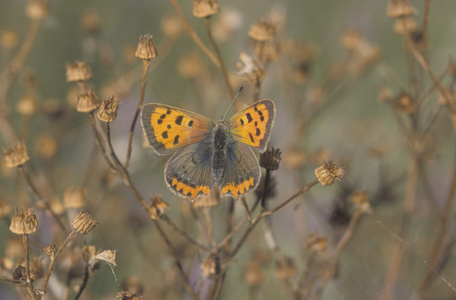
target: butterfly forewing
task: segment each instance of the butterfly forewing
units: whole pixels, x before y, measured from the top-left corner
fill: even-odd
[[[261,152],[265,150],[269,139],[271,128],[272,128],[275,114],[275,108],[274,103],[270,100],[266,99],[264,100],[260,100],[238,112],[230,119],[230,132],[233,136],[233,138],[256,149]]]
[[[141,125],[149,143],[157,153],[161,155],[168,154],[183,146],[197,143],[205,139],[210,134],[214,124],[207,118],[201,115],[192,112],[161,104],[151,103],[143,106],[141,114]]]

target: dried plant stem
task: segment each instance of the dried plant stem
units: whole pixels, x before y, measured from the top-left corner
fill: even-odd
[[[77,293],[74,298],[74,300],[78,300],[82,294],[86,287],[88,282],[89,276],[88,264],[86,263],[83,276],[82,278],[83,280],[82,284],[80,285]]]
[[[422,40],[424,56],[427,62],[428,61],[429,61],[428,55],[427,38],[428,26],[429,22],[430,6],[430,0],[425,0],[424,16],[422,28],[421,32],[422,36]]]
[[[50,206],[48,201],[42,197],[40,193],[33,183],[30,177],[25,170],[24,166],[22,165],[21,165],[17,167],[20,173],[24,179],[27,185],[34,195],[36,199],[40,201],[45,205],[46,209],[50,213],[54,220],[57,224],[64,235],[66,235],[68,231],[67,227],[65,225],[55,212],[54,212]]]
[[[219,67],[221,71],[226,85],[231,98],[232,99],[234,99],[235,95],[229,79],[228,74],[219,49],[216,43],[212,33],[212,29],[210,23],[210,16],[209,16],[205,18],[205,24],[209,39],[211,43],[217,58],[219,62]]]
[[[96,122],[94,114],[94,112],[90,112],[88,115],[90,120],[91,126],[95,139],[95,141],[101,152],[103,157],[109,168],[114,169],[112,170],[117,170],[112,163],[107,155],[105,148],[103,145],[100,135],[97,129]]]
[[[244,196],[241,196],[241,202],[246,212],[246,215],[247,221],[251,223],[252,222],[252,218],[248,205]]]
[[[435,275],[435,270],[437,270],[440,263],[445,245],[448,241],[448,236],[447,229],[450,218],[452,211],[452,207],[455,200],[456,190],[456,150],[454,154],[453,170],[453,174],[450,183],[450,187],[446,201],[444,206],[442,210],[443,214],[439,220],[438,232],[434,242],[432,248],[429,260],[429,265],[420,285],[419,292],[420,294],[424,294],[430,286]]]
[[[417,173],[418,169],[418,159],[413,153],[409,163],[407,178],[406,193],[404,203],[404,214],[402,218],[401,225],[398,235],[401,240],[396,243],[392,253],[383,285],[380,297],[381,300],[391,299],[392,291],[398,275],[405,248],[404,242],[406,238],[409,223],[413,213],[415,204],[416,196]]]
[[[187,291],[192,298],[196,300],[198,299],[198,297],[193,289],[185,272],[181,263],[180,262],[173,245],[172,245],[170,241],[167,237],[165,233],[157,220],[152,220],[152,221],[158,230],[159,233],[162,238],[168,247],[170,252],[174,259],[174,261],[179,272],[180,273],[183,280],[184,286]]]
[[[199,248],[204,251],[209,252],[210,250],[209,248],[201,244],[188,235],[187,233],[177,227],[177,226],[168,216],[164,215],[161,219],[165,221],[174,231],[180,235]]]
[[[23,245],[25,252],[25,262],[26,264],[25,268],[26,270],[27,292],[31,298],[32,299],[38,299],[38,296],[30,276],[30,262],[28,240],[28,234],[23,234],[22,237]]]
[[[200,39],[196,33],[191,27],[189,23],[187,21],[179,5],[176,0],[171,0],[171,2],[183,24],[186,29],[187,30],[194,41],[198,46],[208,57],[217,67],[221,67],[219,62],[217,58],[204,44]]]
[[[60,247],[59,247],[54,256],[51,260],[48,270],[44,278],[44,281],[42,285],[42,289],[45,290],[49,281],[51,275],[53,271],[53,269],[58,258],[63,250],[68,244],[78,233],[76,230],[73,230],[67,237]]]
[[[141,87],[140,98],[130,127],[130,131],[127,151],[127,155],[125,165],[125,169],[129,169],[128,168],[130,161],[132,149],[132,142],[137,120],[143,103],[144,99],[146,84],[147,74],[150,63],[150,60],[142,60],[143,64]]]
[[[26,60],[30,53],[36,40],[42,21],[35,20],[31,20],[30,25],[21,45],[15,57],[8,68],[5,69],[0,76],[0,106],[6,105],[13,85],[17,78],[24,65]]]

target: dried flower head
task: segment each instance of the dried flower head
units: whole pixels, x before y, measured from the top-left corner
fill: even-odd
[[[271,149],[267,149],[265,152],[260,154],[260,163],[259,161],[260,166],[266,169],[271,170],[276,170],[279,168],[279,164],[281,159],[281,154],[282,154],[280,149],[276,149],[272,148]]]
[[[29,0],[29,1],[26,7],[26,14],[30,19],[37,20],[39,21],[44,19],[48,16],[49,12],[49,5],[47,0]]]
[[[217,1],[218,0],[193,0],[193,14],[195,17],[202,18],[208,17],[213,15],[219,13],[219,7]]]
[[[2,154],[3,161],[6,167],[11,168],[17,167],[22,165],[29,160],[27,149],[24,142],[17,142],[16,145],[11,146],[3,151],[3,156]]]
[[[142,60],[149,60],[157,56],[157,52],[153,39],[152,35],[148,34],[147,35],[141,36],[140,35],[140,40],[137,47],[135,54],[136,57]]]
[[[25,267],[21,265],[20,265],[16,267],[12,275],[14,280],[18,280],[25,281],[27,278],[27,272]]]
[[[444,88],[444,93],[443,95],[441,91],[439,94],[439,95],[438,99],[440,104],[444,106],[448,106],[448,107],[453,109],[456,103],[456,91],[451,87],[447,88]]]
[[[269,41],[271,42],[258,43],[256,44],[255,49],[255,53],[256,55],[259,59],[260,63],[266,66],[267,65],[273,62],[278,60],[280,52],[280,50],[279,43],[273,42],[275,41]]]
[[[368,200],[368,192],[364,190],[356,190],[350,195],[349,199],[350,201],[354,206],[355,211],[359,211],[364,214],[372,214],[372,209],[370,204]]]
[[[247,285],[252,286],[256,286],[260,284],[263,280],[263,272],[260,263],[255,260],[249,262],[245,271],[244,276],[244,281]]]
[[[54,260],[55,254],[57,250],[57,248],[55,244],[51,243],[52,244],[49,244],[44,247],[43,246],[42,252],[46,255],[50,257],[51,261]]]
[[[133,294],[142,294],[144,290],[144,288],[143,284],[140,279],[134,276],[128,276],[122,284],[122,289],[129,292]]]
[[[37,109],[38,99],[38,98],[35,93],[29,93],[31,92],[27,93],[20,99],[16,105],[16,111],[21,114],[24,115],[29,116],[35,113]]]
[[[160,195],[155,196],[157,197],[151,198],[151,205],[147,207],[147,212],[150,218],[154,220],[156,220],[160,218],[166,213],[169,208],[169,205],[162,199]]]
[[[85,235],[95,228],[99,223],[94,220],[92,215],[88,212],[84,211],[80,211],[73,219],[71,223],[71,224],[76,231],[80,233]]]
[[[236,73],[240,76],[250,84],[260,82],[264,77],[266,73],[263,68],[257,60],[249,56],[245,52],[241,52],[239,55],[241,61],[235,63],[239,71]]]
[[[142,297],[140,296],[138,296],[134,293],[133,293],[126,291],[121,291],[117,293],[115,300],[142,300]]]
[[[30,262],[30,276],[32,280],[33,281],[35,281],[37,279],[42,277],[44,273],[44,269],[40,258],[38,257],[33,257],[33,258]]]
[[[179,36],[184,32],[184,28],[180,19],[178,15],[174,13],[165,15],[161,20],[160,25],[160,26],[162,30],[166,36],[174,38]]]
[[[106,262],[112,266],[117,266],[116,263],[116,251],[118,250],[106,250],[101,252],[95,256],[95,259],[101,260]]]
[[[344,174],[344,168],[339,166],[335,164],[330,161],[330,162],[326,163],[322,166],[316,169],[315,170],[315,174],[318,180],[321,184],[323,186],[327,186],[331,185],[337,180],[341,180]]]
[[[413,17],[404,17],[406,18],[401,18],[396,20],[394,24],[394,28],[393,29],[395,33],[400,34],[405,34],[409,33],[410,34],[418,30],[418,25],[416,21]]]
[[[11,211],[11,205],[5,201],[1,200],[0,201],[0,218],[4,218],[4,217],[8,216]]]
[[[97,115],[100,120],[106,123],[109,123],[114,121],[117,115],[118,105],[118,101],[117,96],[113,95],[104,100],[99,107]]]
[[[34,233],[38,230],[39,226],[38,225],[38,221],[33,209],[29,208],[20,207],[19,209],[16,209],[12,217],[10,226],[10,230],[14,233],[19,235],[24,234],[30,234]]]
[[[398,98],[396,99],[394,108],[397,113],[404,114],[410,114],[416,111],[418,107],[417,103],[409,94],[404,92],[400,94]]]
[[[406,17],[416,13],[416,9],[406,0],[389,0],[387,7],[387,16],[391,18],[395,18]]]
[[[215,21],[213,27],[213,33],[216,40],[222,43],[228,41],[232,35],[237,29],[241,28],[243,21],[243,17],[241,13],[237,10],[231,9],[227,7],[222,10],[220,14]]]
[[[77,188],[73,187],[74,188],[70,188],[66,189],[63,193],[63,197],[64,203],[65,208],[81,208],[85,206],[87,202],[87,193],[86,189]]]
[[[291,258],[287,257],[278,262],[275,272],[276,272],[276,276],[278,279],[287,280],[292,278],[296,275],[297,271],[295,264]]]
[[[274,39],[276,32],[277,28],[276,24],[275,24],[269,20],[266,20],[262,19],[264,20],[259,20],[254,23],[250,28],[249,33],[248,31],[248,36],[257,41],[270,41]]]
[[[80,112],[90,113],[96,109],[100,106],[99,98],[98,97],[92,89],[90,89],[88,93],[79,94],[78,97],[78,102],[76,108],[77,111]]]
[[[204,259],[201,263],[200,268],[204,277],[211,277],[220,273],[221,268],[219,259],[217,258],[213,255],[210,255]]]
[[[0,45],[5,48],[8,49],[13,49],[18,45],[19,41],[19,37],[16,31],[8,29],[7,29],[0,31]]]
[[[316,233],[313,233],[306,241],[304,247],[312,253],[320,254],[324,254],[326,252],[327,248],[328,241],[327,237],[321,236]]]
[[[37,138],[35,145],[35,150],[38,156],[42,157],[43,158],[50,158],[54,156],[57,150],[57,142],[53,136],[49,134],[45,133],[44,134],[40,134]]]
[[[379,87],[378,94],[378,100],[383,103],[387,103],[393,100],[393,93],[391,89],[387,86],[386,85],[382,85]]]
[[[86,81],[92,78],[93,77],[92,72],[90,66],[85,62],[81,61],[77,61],[73,64],[69,63],[66,64],[66,81],[68,82],[81,81]]]

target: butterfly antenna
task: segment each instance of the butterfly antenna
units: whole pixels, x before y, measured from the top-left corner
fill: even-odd
[[[226,115],[233,104],[240,94],[244,88],[244,84],[242,85],[241,86],[236,94],[228,107],[225,112],[223,116],[223,120],[225,120]]]

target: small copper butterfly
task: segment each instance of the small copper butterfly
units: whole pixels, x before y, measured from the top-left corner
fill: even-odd
[[[266,149],[274,121],[275,107],[273,100],[260,100],[237,112],[228,122],[222,120],[215,124],[207,118],[199,114],[163,104],[153,103],[144,105],[141,112],[141,124],[145,135],[149,143],[158,155],[173,154],[165,169],[165,180],[169,188],[178,195],[192,200],[199,196],[210,196],[212,187],[217,187],[222,195],[230,195],[236,199],[240,196],[255,189],[259,182],[261,173],[258,161],[252,149],[262,152]]]

